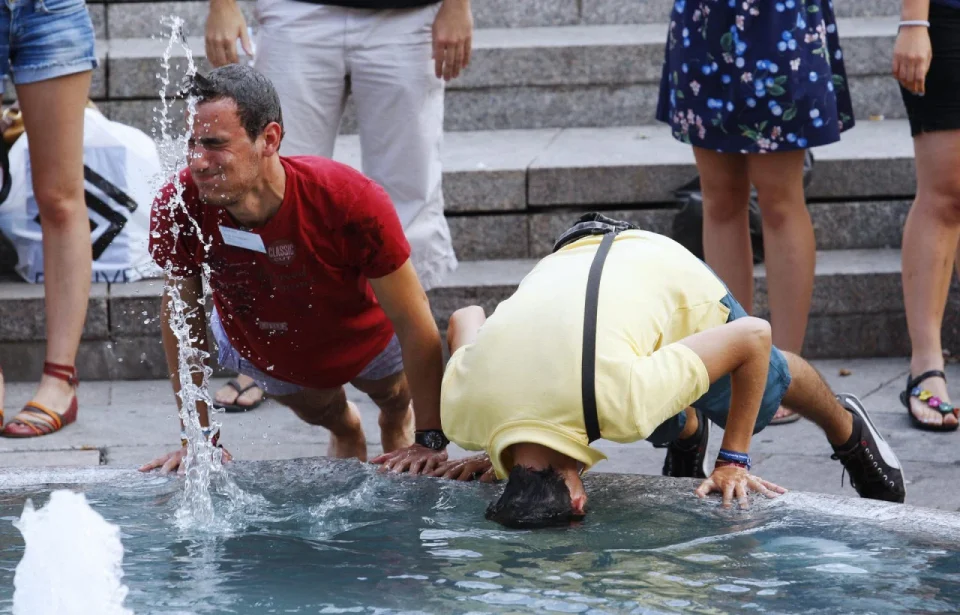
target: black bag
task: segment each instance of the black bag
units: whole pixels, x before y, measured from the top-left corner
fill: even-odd
[[[680,206],[673,220],[672,238],[686,248],[700,259],[704,259],[703,246],[703,202],[699,176],[680,188],[674,193]],[[750,234],[754,263],[761,263],[764,259],[764,251],[761,214],[755,189],[751,187],[748,212]],[[813,154],[807,149],[804,162],[804,188],[810,183],[814,163]]]
[[[0,172],[2,172],[2,185],[0,185],[0,204],[7,200],[12,185],[12,179],[9,168],[9,147],[1,137],[0,139]]]

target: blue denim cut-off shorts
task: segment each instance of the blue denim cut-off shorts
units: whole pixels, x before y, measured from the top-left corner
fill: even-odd
[[[91,70],[98,66],[95,50],[95,34],[85,0],[6,0],[0,7],[0,74],[11,75],[14,85],[33,83]]]
[[[759,432],[769,424],[776,412],[791,382],[791,376],[786,358],[778,348],[772,347],[767,381],[758,415],[755,424],[754,433]],[[709,421],[723,428],[728,417],[731,397],[731,376],[727,375],[714,382],[706,393],[691,405],[701,411]],[[686,413],[681,412],[660,425],[647,439],[655,445],[664,445],[676,440],[686,424]],[[720,300],[729,310],[728,322],[747,316],[746,310],[729,294]]]

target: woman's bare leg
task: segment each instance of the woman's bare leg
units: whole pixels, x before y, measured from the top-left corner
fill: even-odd
[[[703,198],[703,240],[705,261],[726,284],[735,298],[748,313],[752,313],[753,289],[753,258],[749,230],[748,206],[750,187],[747,171],[747,161],[745,155],[721,153],[694,147],[697,166],[700,175]]]
[[[91,71],[35,83],[17,85],[17,93],[28,138],[34,191],[40,213],[43,241],[45,300],[47,345],[46,361],[74,366],[86,315],[91,282],[92,252],[89,222],[84,195],[83,148],[84,111],[91,82]],[[44,375],[33,401],[61,413],[66,411],[74,394],[73,387],[64,381]]]
[[[912,350],[910,372],[915,376],[932,369],[942,370],[944,366],[941,341],[941,327],[960,234],[960,131],[945,131],[919,135],[914,140],[918,184],[916,198],[907,217],[902,244],[902,280],[907,321]],[[917,418],[934,425],[958,423],[955,415],[943,416],[915,398],[911,398],[911,410]],[[922,383],[922,387],[944,400],[949,400],[946,384],[941,378],[930,378]]]
[[[815,275],[816,246],[813,226],[805,201],[803,182],[804,149],[787,152],[750,155],[747,162],[751,183],[756,187],[762,216],[762,224],[765,249],[766,279],[774,345],[781,349],[797,354],[801,353],[809,316]],[[782,407],[773,420],[788,418],[793,413]]]
[[[805,203],[803,180],[804,150],[748,156],[748,165],[750,180],[757,190],[762,219],[766,264],[768,293],[774,342],[777,347],[797,354],[801,352],[809,316],[815,273],[816,247],[813,225]]]

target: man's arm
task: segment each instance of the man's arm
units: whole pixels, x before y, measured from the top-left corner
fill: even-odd
[[[731,378],[731,397],[729,413],[724,431],[723,449],[747,455],[766,385],[772,344],[769,322],[756,318],[744,317],[686,338],[677,343],[688,347],[696,353],[706,368],[711,384],[728,373]],[[747,507],[747,494],[751,489],[770,497],[786,491],[780,487],[750,474],[746,469],[735,466],[722,466],[714,469],[713,473],[697,490],[697,495],[702,497],[713,491],[722,492],[724,507],[729,506],[733,498],[737,498],[742,508]]]
[[[200,301],[203,295],[202,279],[198,276],[185,278],[172,278],[168,276],[165,280],[165,287],[176,286],[185,311],[190,328],[190,338],[195,340],[194,347],[200,351],[208,352],[206,315]],[[180,343],[171,326],[171,317],[173,313],[172,299],[168,292],[163,292],[161,309],[161,334],[169,374],[172,381],[178,409],[182,406],[180,394],[182,384],[179,369]],[[203,402],[197,402],[197,409],[201,426],[205,427],[209,426],[209,421],[207,405]],[[192,383],[199,388],[202,384],[202,365],[192,365],[191,370]]]
[[[205,312],[200,301],[203,294],[202,279],[198,276],[179,278],[172,278],[168,276],[165,280],[165,288],[175,286],[178,290],[180,299],[183,303],[190,329],[189,336],[195,349],[206,352],[208,348],[206,336],[207,325]],[[174,390],[178,411],[182,406],[180,394],[182,386],[179,366],[180,360],[180,342],[170,325],[174,314],[173,301],[169,293],[165,291],[162,296],[161,313],[161,333],[166,362]],[[142,466],[139,471],[147,471],[158,468],[164,473],[177,470],[180,466],[185,455],[185,448],[164,455]],[[193,386],[200,388],[203,380],[202,365],[192,365],[189,371]],[[198,401],[196,405],[199,421],[202,427],[209,427],[209,417],[206,403]],[[229,454],[224,450],[223,461],[229,460]],[[182,431],[184,426],[181,420],[180,425]]]
[[[704,331],[679,341],[697,354],[706,367],[711,384],[728,373],[731,378],[731,400],[729,414],[724,432],[723,448],[748,454],[753,432],[766,384],[772,343],[769,323],[761,319],[748,317],[738,319],[724,325]]]
[[[441,339],[430,309],[429,302],[411,262],[407,260],[398,270],[381,278],[369,280],[383,309],[393,324],[402,350],[403,361],[414,404],[417,431],[441,429],[440,412],[440,388],[443,372]]]

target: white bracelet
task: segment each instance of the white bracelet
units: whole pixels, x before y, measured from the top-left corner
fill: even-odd
[[[911,26],[920,26],[930,28],[930,22],[925,20],[904,20],[899,22],[898,27]]]

